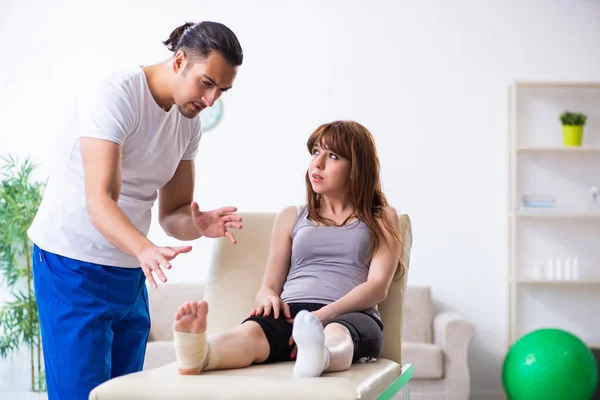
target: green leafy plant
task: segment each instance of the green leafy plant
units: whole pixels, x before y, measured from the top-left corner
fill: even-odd
[[[4,164],[0,171],[0,272],[3,284],[7,287],[13,298],[0,307],[0,357],[5,358],[17,351],[23,345],[27,346],[31,355],[31,391],[45,391],[45,379],[42,365],[40,328],[37,304],[33,287],[32,254],[32,244],[27,235],[27,230],[31,224],[41,202],[44,184],[33,180],[32,175],[35,167],[28,158],[21,164],[14,156],[2,157]]]
[[[574,112],[564,111],[560,116],[560,120],[562,124],[563,125],[585,126],[587,120],[587,116],[583,114]]]

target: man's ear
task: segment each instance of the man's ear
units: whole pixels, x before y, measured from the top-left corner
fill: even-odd
[[[183,70],[186,66],[188,61],[186,56],[184,52],[182,50],[178,50],[174,57],[173,56],[172,64],[173,72],[178,73]]]

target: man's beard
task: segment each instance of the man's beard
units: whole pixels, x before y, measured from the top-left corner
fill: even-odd
[[[182,106],[178,106],[178,109],[181,114],[185,117],[189,119],[191,119],[195,117],[200,113],[196,111],[186,111]]]

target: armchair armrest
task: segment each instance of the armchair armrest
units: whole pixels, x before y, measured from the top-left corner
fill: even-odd
[[[450,398],[455,399],[468,399],[470,388],[470,376],[468,364],[468,347],[474,335],[474,325],[461,315],[453,312],[442,312],[434,317],[433,325],[434,343],[441,347],[444,357],[444,378],[446,382],[446,387]]]

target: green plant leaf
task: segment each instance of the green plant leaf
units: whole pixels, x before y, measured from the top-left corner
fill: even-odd
[[[41,202],[45,184],[33,180],[34,165],[28,157],[21,163],[15,155],[2,156],[3,165],[0,169],[0,279],[8,288],[13,298],[0,307],[0,357],[5,358],[25,345],[37,355],[40,344],[40,330],[37,303],[32,285],[33,277],[31,261],[32,244],[28,237],[27,233]],[[33,391],[45,386],[42,368],[35,369],[35,357],[32,353],[32,374],[31,379]],[[20,282],[25,284],[25,288],[17,291],[14,289]]]
[[[568,125],[581,126],[585,125],[587,120],[587,116],[583,114],[579,113],[571,112],[567,110],[560,115],[559,118],[563,126],[564,125]]]

